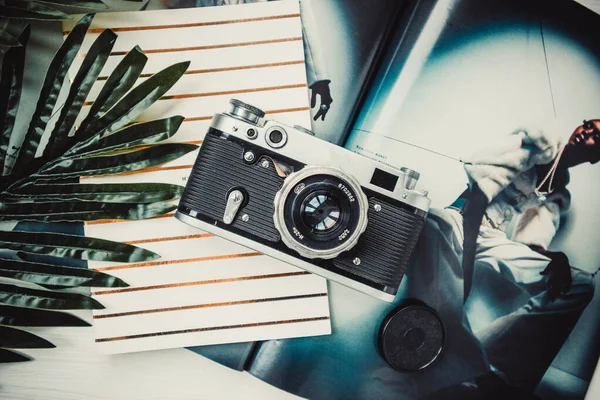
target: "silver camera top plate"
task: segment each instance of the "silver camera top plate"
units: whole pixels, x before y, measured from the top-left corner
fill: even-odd
[[[280,154],[291,159],[301,162],[307,165],[337,168],[354,177],[364,187],[371,190],[409,205],[424,212],[428,212],[431,201],[424,192],[414,189],[418,174],[408,169],[399,170],[377,161],[365,157],[349,150],[308,134],[304,131],[284,124],[275,120],[270,120],[262,118],[253,119],[257,122],[228,113],[216,113],[212,119],[211,127],[227,134]],[[370,182],[376,170],[384,171],[398,178],[393,190],[387,190]]]

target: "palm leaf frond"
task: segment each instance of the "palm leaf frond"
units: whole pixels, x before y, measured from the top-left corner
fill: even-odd
[[[5,50],[0,88],[0,172],[4,172],[0,178],[0,221],[32,221],[36,223],[114,219],[140,219],[158,216],[173,211],[183,188],[177,185],[157,183],[122,184],[79,182],[81,176],[97,176],[130,173],[170,162],[197,149],[193,144],[161,143],[176,133],[184,119],[180,116],[136,123],[135,119],[160,98],[178,81],[189,66],[189,62],[175,64],[160,71],[136,86],[148,59],[138,46],[132,49],[106,79],[99,78],[117,38],[112,31],[106,30],[92,43],[74,77],[65,100],[58,102],[68,74],[80,50],[93,17],[89,13],[75,25],[51,62],[44,80],[36,107],[19,149],[14,124],[21,92],[26,46],[30,30],[25,30],[18,39],[18,44]],[[0,278],[11,282],[0,281],[0,337],[0,362],[24,361],[29,358],[8,348],[52,347],[48,342],[11,326],[89,326],[86,321],[63,310],[103,308],[92,297],[69,290],[78,287],[126,287],[127,283],[116,277],[97,271],[72,267],[73,260],[105,261],[122,263],[143,262],[156,259],[158,255],[144,248],[112,241],[73,234],[16,230],[0,230]],[[7,7],[20,7],[21,15],[41,10],[44,18],[61,17],[51,6],[102,7],[100,0],[79,1],[53,0],[33,2],[26,8],[21,0],[0,0],[0,16]],[[92,86],[104,82],[93,103],[88,100]]]
[[[28,357],[18,352],[13,351],[2,348],[0,348],[0,363],[9,363],[18,362],[29,361],[32,360]]]
[[[107,152],[118,149],[124,149],[155,144],[170,138],[176,133],[184,119],[182,116],[175,116],[169,118],[141,123],[131,125],[107,136],[95,136],[75,146],[64,155],[68,156],[75,153],[81,156],[89,156],[94,154]]]
[[[159,183],[135,183],[131,184],[29,184],[22,187],[13,193],[25,199],[33,199],[36,201],[51,200],[70,201],[96,201],[106,203],[135,203],[146,204],[165,201],[174,200],[180,197],[183,191],[182,187],[174,185]]]
[[[94,135],[105,136],[118,130],[132,121],[142,112],[148,108],[168,91],[181,77],[189,67],[190,63],[186,61],[172,65],[153,75],[142,83],[130,91],[104,114],[101,118],[92,120],[88,125],[82,127],[77,134],[86,139]]]
[[[81,19],[74,28],[56,54],[51,63],[48,69],[45,80],[42,86],[36,108],[34,112],[29,126],[15,162],[15,168],[23,168],[35,158],[38,147],[47,125],[51,117],[68,72],[78,52],[93,18],[93,14],[88,14]]]
[[[118,278],[95,270],[48,264],[29,260],[25,253],[21,253],[17,259],[0,259],[0,276],[32,283],[42,287],[51,288],[88,287],[125,287],[129,286],[125,282]]]
[[[109,8],[107,5],[100,0],[36,0],[37,2],[49,4],[57,6],[66,6],[73,7],[90,9],[99,10],[105,10]]]
[[[105,175],[136,171],[160,165],[174,160],[195,150],[197,146],[189,144],[168,143],[160,145],[148,147],[123,153],[102,153],[91,157],[69,158],[64,159],[62,158],[53,163],[49,164],[39,171],[36,177],[43,178],[83,176]]]
[[[0,77],[0,176],[5,168],[5,158],[10,155],[9,150],[10,139],[14,128],[21,95],[25,58],[25,47],[28,41],[30,34],[30,28],[28,25],[19,36],[18,41],[22,46],[10,48],[5,54],[2,61],[2,69]]]
[[[52,222],[87,221],[102,219],[116,219],[137,220],[151,218],[173,211],[177,206],[164,202],[159,202],[147,204],[133,203],[111,203],[84,201],[45,201],[41,202],[31,202],[4,204],[0,206],[0,220],[12,220]]]
[[[0,0],[0,17],[33,20],[67,20],[73,18],[60,9],[66,7],[78,8],[99,11],[107,10],[109,6],[100,0],[4,0]],[[145,0],[123,0],[131,2],[140,2]]]
[[[0,30],[0,47],[18,47],[22,46],[22,43],[15,37],[9,33],[4,30]]]
[[[57,142],[62,138],[66,137],[71,131],[76,120],[91,89],[107,60],[110,52],[117,38],[116,34],[109,30],[106,30],[101,33],[88,52],[73,81],[71,87],[68,97],[62,105],[62,111],[59,118],[56,122],[47,147],[60,151],[62,147]]]
[[[37,233],[21,231],[0,231],[0,248],[34,254],[41,254],[55,257],[72,258],[87,260],[121,262],[127,263],[149,261],[158,258],[157,254],[142,248],[117,242],[96,238],[74,235],[54,233]]]
[[[85,127],[93,120],[100,118],[107,111],[127,92],[134,86],[147,62],[147,57],[137,45],[130,51],[126,55],[112,72],[108,78],[92,106],[86,118],[81,125],[81,129]]]
[[[0,324],[12,326],[31,327],[47,327],[56,326],[67,327],[90,326],[88,322],[70,313],[53,311],[34,308],[0,305]]]
[[[20,0],[0,0],[0,17],[20,19],[39,20],[66,20],[71,19],[71,16],[55,8],[38,1]]]
[[[103,309],[104,307],[96,300],[88,296],[74,293],[46,290],[41,290],[9,284],[0,284],[0,303],[7,305],[48,309],[62,310],[83,309]]]
[[[51,348],[55,347],[52,343],[38,336],[23,330],[5,326],[0,326],[0,347],[7,348]]]

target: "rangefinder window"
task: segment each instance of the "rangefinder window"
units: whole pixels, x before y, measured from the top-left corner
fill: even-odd
[[[383,189],[393,192],[398,180],[398,176],[392,174],[382,170],[376,168],[371,179],[370,183]]]

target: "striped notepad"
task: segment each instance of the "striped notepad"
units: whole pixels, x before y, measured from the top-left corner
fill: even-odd
[[[161,259],[148,263],[126,264],[91,262],[90,267],[118,276],[131,285],[127,288],[93,291],[93,295],[107,308],[93,313],[97,346],[102,352],[117,353],[156,349],[329,334],[330,327],[326,280],[241,246],[190,227],[168,215],[163,217],[139,221],[101,221],[85,224],[86,235],[130,243],[160,253]],[[145,120],[183,114],[185,120],[179,131],[170,141],[200,144],[214,113],[228,111],[230,98],[235,97],[264,109],[269,117],[288,123],[310,127],[310,122],[299,7],[297,1],[287,1],[189,9],[97,14],[77,59],[80,64],[92,42],[103,29],[110,28],[119,35],[105,68],[87,100],[92,103],[107,76],[129,50],[138,44],[149,58],[141,79],[177,62],[192,61],[188,71],[168,93],[138,119]],[[89,182],[163,182],[184,185],[196,156],[195,152],[168,164],[136,173],[100,178],[82,178]],[[78,18],[62,25],[66,34]]]

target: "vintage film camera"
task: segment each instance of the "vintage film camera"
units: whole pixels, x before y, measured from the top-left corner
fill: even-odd
[[[219,113],[214,116],[188,180],[175,216],[183,222],[386,301],[393,301],[424,223],[431,202],[426,192],[414,190],[420,174],[408,169],[397,170],[315,137],[303,127],[290,127],[276,121],[264,119],[264,112],[253,106],[234,99],[230,113]]]

